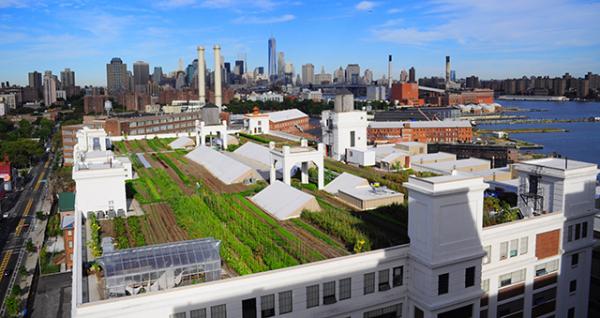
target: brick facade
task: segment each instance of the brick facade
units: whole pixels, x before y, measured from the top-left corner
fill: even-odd
[[[560,231],[561,230],[557,229],[552,231],[537,234],[536,239],[536,257],[539,259],[550,257],[559,254],[559,247]]]
[[[369,127],[367,132],[369,142],[384,141],[391,143],[406,142],[413,141],[425,143],[446,142],[472,142],[472,127],[452,127],[448,128],[432,127],[426,127],[412,128],[408,123],[404,127],[380,128],[375,128]]]

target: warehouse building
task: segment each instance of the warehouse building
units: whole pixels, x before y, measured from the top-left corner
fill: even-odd
[[[471,142],[473,136],[471,123],[468,121],[432,121],[400,122],[395,121],[385,122],[370,122],[367,133],[369,142],[376,143],[393,143],[413,141],[425,143],[448,142]]]

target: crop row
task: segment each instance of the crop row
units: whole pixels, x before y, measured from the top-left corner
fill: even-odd
[[[172,161],[170,157],[169,157],[163,153],[157,153],[157,156],[170,167],[185,184],[188,185],[190,184],[190,180],[188,176],[180,170],[178,166]]]

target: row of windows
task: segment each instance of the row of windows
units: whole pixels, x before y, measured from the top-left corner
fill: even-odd
[[[587,221],[585,222],[579,223],[571,225],[568,226],[567,233],[567,238],[568,242],[574,241],[585,238],[587,237],[588,227],[588,223]]]
[[[157,126],[135,129],[130,130],[130,134],[132,135],[148,133],[170,130],[189,127],[193,127],[195,123],[191,122],[188,122],[190,123],[173,124]]]
[[[200,117],[196,115],[195,116],[185,115],[187,116],[174,117],[170,117],[158,119],[141,121],[131,121],[129,124],[130,127],[134,127],[141,126],[156,124],[172,122],[177,121],[186,121],[190,120],[197,119]]]
[[[449,290],[449,273],[446,273],[438,275],[438,295],[448,294]],[[464,287],[467,288],[474,286],[475,282],[475,267],[469,267],[465,269],[465,276]]]
[[[324,282],[321,289],[319,284],[311,285],[306,287],[306,309],[317,307],[321,304],[328,305],[352,298],[352,278],[348,277],[335,281]],[[382,291],[386,291],[393,287],[403,286],[403,266],[392,268],[392,279],[390,288],[390,269],[381,270],[377,272],[378,280],[377,290]],[[275,294],[268,294],[260,297],[260,317],[264,318],[276,316]],[[293,292],[290,290],[277,293],[279,314],[289,313],[293,311]],[[376,272],[364,274],[363,289],[363,295],[374,293],[376,288],[375,281]],[[243,313],[242,317],[256,317],[256,299],[253,298],[242,301],[242,308]],[[226,305],[212,306],[210,318],[219,318],[226,317]],[[197,309],[190,312],[189,318],[207,318],[206,313],[206,309]],[[182,312],[171,315],[172,318],[188,318],[185,312]],[[322,290],[322,299],[320,296]],[[213,311],[216,306],[218,308]]]

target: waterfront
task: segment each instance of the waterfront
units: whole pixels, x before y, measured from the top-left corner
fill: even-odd
[[[536,149],[535,152],[548,154],[558,153],[571,159],[592,162],[600,164],[600,122],[576,122],[566,123],[517,124],[480,124],[477,128],[498,130],[509,129],[534,128],[546,128],[565,129],[569,132],[527,133],[516,133],[510,134],[511,138],[544,145],[544,149]],[[515,112],[506,114],[513,115],[524,115],[530,118],[547,119],[575,119],[585,117],[600,117],[600,102],[558,102],[536,101],[499,101],[504,107],[517,107],[522,109],[537,110],[541,111]]]

